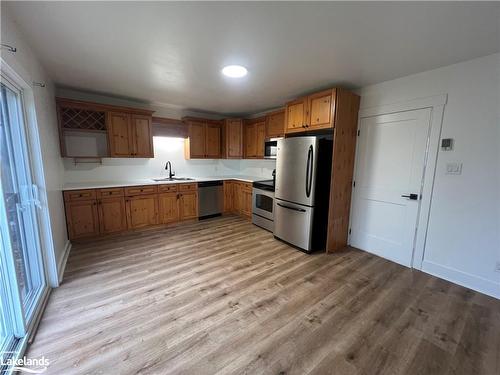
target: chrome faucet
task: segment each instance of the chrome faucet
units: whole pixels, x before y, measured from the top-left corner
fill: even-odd
[[[172,172],[172,166],[170,161],[167,161],[166,165],[165,166],[165,170],[169,171],[169,179],[172,179],[173,176],[175,176],[175,172]]]

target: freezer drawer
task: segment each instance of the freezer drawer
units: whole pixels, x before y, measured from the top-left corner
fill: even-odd
[[[308,252],[312,250],[312,228],[314,212],[314,208],[300,205],[277,199],[275,199],[274,228],[274,235],[278,238],[283,240]]]

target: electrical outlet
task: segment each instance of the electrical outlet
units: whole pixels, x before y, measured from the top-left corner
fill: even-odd
[[[496,266],[495,271],[500,272],[500,262],[499,260],[496,264]]]

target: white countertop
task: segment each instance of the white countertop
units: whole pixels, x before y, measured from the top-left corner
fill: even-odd
[[[155,181],[152,179],[142,179],[119,181],[95,181],[72,183],[68,183],[63,186],[63,190],[72,190],[89,189],[106,188],[130,186],[147,185],[173,184],[186,183],[201,182],[221,180],[236,180],[246,182],[252,182],[272,179],[272,177],[260,177],[241,175],[231,175],[227,176],[194,177],[190,176],[175,176],[178,177],[188,177],[193,178],[193,180],[179,181]],[[165,178],[163,177],[154,177],[157,178]]]

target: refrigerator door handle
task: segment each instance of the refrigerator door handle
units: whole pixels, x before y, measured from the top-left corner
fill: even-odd
[[[306,212],[306,210],[304,209],[293,207],[286,205],[280,204],[282,203],[277,203],[278,206],[288,209],[300,212]]]
[[[312,181],[312,172],[313,152],[313,145],[309,146],[307,162],[306,169],[306,197],[310,197]]]

